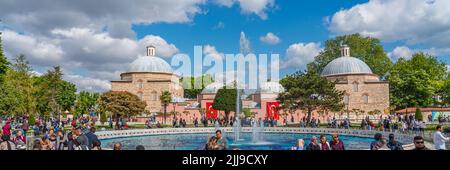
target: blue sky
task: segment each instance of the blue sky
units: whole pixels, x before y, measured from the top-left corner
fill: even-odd
[[[26,55],[37,74],[41,74],[53,66],[60,65],[65,73],[65,79],[76,84],[80,90],[95,91],[107,91],[110,87],[109,81],[119,79],[120,74],[128,69],[130,63],[140,55],[144,55],[146,45],[153,44],[158,47],[157,54],[169,63],[173,55],[183,53],[193,56],[194,45],[209,46],[209,53],[238,53],[240,46],[240,33],[244,31],[254,53],[273,53],[280,54],[281,76],[303,69],[322,50],[325,41],[338,35],[357,33],[381,39],[387,55],[395,61],[400,57],[410,58],[413,53],[423,51],[437,56],[441,60],[450,65],[450,14],[450,0],[316,0],[312,1],[282,0],[138,0],[131,1],[113,0],[81,1],[61,0],[56,3],[51,0],[43,0],[38,2],[25,0],[0,1],[0,14],[2,21],[0,28],[3,32],[3,43],[6,54],[10,59],[21,52]],[[260,38],[266,37],[264,43]]]
[[[150,34],[154,34],[162,36],[166,40],[177,45],[181,52],[193,56],[193,46],[209,44],[215,46],[218,51],[225,53],[235,53],[239,51],[239,32],[244,31],[251,42],[251,48],[254,53],[280,53],[282,60],[285,56],[286,50],[291,44],[302,42],[315,42],[323,44],[326,40],[335,36],[327,27],[326,19],[341,9],[347,9],[359,4],[369,2],[365,0],[340,1],[320,0],[315,1],[277,1],[276,7],[268,13],[268,19],[264,20],[255,15],[242,15],[238,6],[236,5],[231,8],[222,7],[210,4],[204,6],[207,10],[206,14],[196,16],[191,23],[173,24],[168,24],[164,23],[148,25],[138,24],[133,25],[133,29],[137,34],[136,38],[140,39]],[[268,45],[258,39],[271,31],[281,39],[281,43],[274,45]],[[386,52],[390,52],[396,47],[406,43],[401,41],[388,42],[382,41]],[[281,69],[281,75],[292,73],[300,68],[292,68]],[[448,55],[438,56],[440,60],[450,63]],[[218,23],[223,23],[223,28],[217,28]],[[420,48],[424,46],[419,44],[411,47]]]

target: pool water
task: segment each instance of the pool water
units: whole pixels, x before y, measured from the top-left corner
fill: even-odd
[[[127,150],[134,150],[136,146],[143,145],[146,150],[203,150],[208,138],[214,135],[213,133],[207,134],[187,134],[165,135],[155,135],[135,137],[130,137],[107,139],[102,140],[102,148],[112,148],[114,143],[119,142],[122,144],[122,149]],[[241,150],[288,150],[295,145],[297,139],[301,139],[305,140],[305,146],[310,143],[310,138],[313,136],[319,137],[321,135],[313,134],[298,134],[276,133],[262,133],[262,140],[256,143],[251,142],[252,140],[252,133],[242,133],[239,141],[235,142],[234,139],[233,134],[224,134],[224,136],[227,140],[229,149],[237,148]],[[370,144],[373,140],[372,138],[368,138],[349,136],[338,136],[343,142],[346,150],[365,150],[369,149]],[[331,140],[331,135],[327,135],[327,140]]]

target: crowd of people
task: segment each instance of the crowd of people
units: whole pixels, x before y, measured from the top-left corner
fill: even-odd
[[[0,120],[3,125],[0,131],[0,150],[23,150],[27,149],[40,150],[101,150],[101,143],[95,134],[96,129],[95,124],[96,118],[92,117],[82,117],[75,119],[60,120],[52,118],[47,119],[41,118],[36,119],[35,124],[29,125],[27,116],[17,116],[19,117],[2,118]],[[416,137],[414,140],[414,144],[421,148],[421,142],[425,126],[424,122],[416,120],[413,115],[401,115],[397,116],[392,116],[380,117],[376,126],[368,116],[361,121],[361,129],[366,130],[377,130],[389,132],[396,132],[405,133],[416,132]],[[326,136],[322,135],[318,138],[315,136],[310,139],[310,143],[305,146],[305,142],[302,138],[298,140],[296,146],[292,147],[293,150],[345,150],[344,144],[337,134],[333,134],[332,139],[328,141]],[[371,143],[370,150],[403,150],[402,145],[396,141],[393,133],[386,139],[379,133],[374,136],[375,141]],[[208,139],[205,149],[210,150],[222,150],[227,149],[226,140],[222,137],[222,133],[219,129],[214,136]],[[442,126],[438,125],[436,131],[433,135],[434,149],[446,149],[445,145],[449,138],[444,135]],[[224,118],[208,119],[204,116],[200,120],[206,128],[209,122],[217,126],[224,127],[228,125],[232,126],[235,121],[233,116],[226,122]],[[256,123],[265,127],[275,127],[277,124],[276,120],[272,118],[259,119],[249,118],[241,120],[242,126],[245,126],[247,121]],[[338,120],[334,117],[328,117],[327,122],[327,127],[332,128],[341,128],[348,129],[351,123],[349,119]],[[307,127],[318,128],[320,124],[320,120],[313,117],[308,124],[306,118],[299,119],[300,127]],[[186,127],[187,123],[185,119],[178,119],[174,118],[173,127]],[[119,119],[118,123],[116,123],[116,129],[125,129],[127,126],[123,119]],[[194,127],[198,127],[200,122],[198,118],[193,118]],[[155,120],[148,120],[145,124],[149,127],[153,126]],[[114,150],[120,150],[121,144],[114,145]],[[70,130],[64,130],[64,125],[71,125]],[[437,119],[444,122],[448,117],[441,117]],[[161,124],[157,122],[156,127],[161,129]],[[34,138],[27,138],[27,135],[32,135]],[[30,142],[31,147],[27,147],[28,142]],[[112,127],[112,120],[109,125]],[[28,132],[31,128],[33,132]],[[423,150],[429,149],[425,147]]]
[[[72,120],[69,119],[62,121],[56,119],[50,118],[46,120],[43,118],[38,118],[33,126],[32,124],[33,134],[27,134],[30,127],[26,116],[22,116],[20,117],[14,117],[2,119],[5,123],[0,131],[1,141],[0,150],[24,150],[28,149],[37,150],[101,150],[101,142],[95,134],[96,129],[94,125],[95,119],[84,117]],[[67,124],[71,124],[71,130],[65,131],[63,127]],[[30,144],[31,148],[26,147]],[[28,138],[27,135],[33,135]],[[27,142],[27,139],[32,140]]]
[[[321,135],[320,136],[318,141],[318,137],[314,136],[310,139],[310,143],[306,146],[305,145],[305,141],[302,139],[298,139],[296,145],[291,147],[291,150],[345,150],[345,147],[343,141],[340,139],[338,134],[333,134],[332,137],[331,141],[328,141],[327,136],[323,134]]]

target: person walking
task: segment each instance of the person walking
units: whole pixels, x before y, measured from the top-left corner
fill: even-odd
[[[3,135],[11,135],[11,128],[10,121],[9,119],[3,127],[2,126]]]
[[[433,141],[435,145],[435,149],[440,150],[446,150],[446,147],[445,142],[449,141],[450,139],[450,137],[445,137],[442,133],[443,130],[442,125],[437,125],[436,130],[436,131],[433,136]]]
[[[27,120],[24,120],[24,121],[21,127],[23,131],[23,136],[27,136],[27,132],[30,126],[29,125]]]
[[[87,135],[86,136],[88,140],[88,145],[89,149],[92,149],[93,145],[93,142],[96,141],[100,142],[100,140],[99,140],[97,135],[95,134],[96,130],[96,128],[95,127],[91,127],[89,132],[85,134]]]

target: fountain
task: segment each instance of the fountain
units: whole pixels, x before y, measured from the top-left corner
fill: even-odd
[[[239,141],[240,139],[240,133],[242,128],[241,126],[240,115],[239,117],[240,111],[240,92],[237,86],[237,82],[236,85],[236,93],[237,91],[236,104],[235,121],[233,124],[234,139],[235,141]]]

